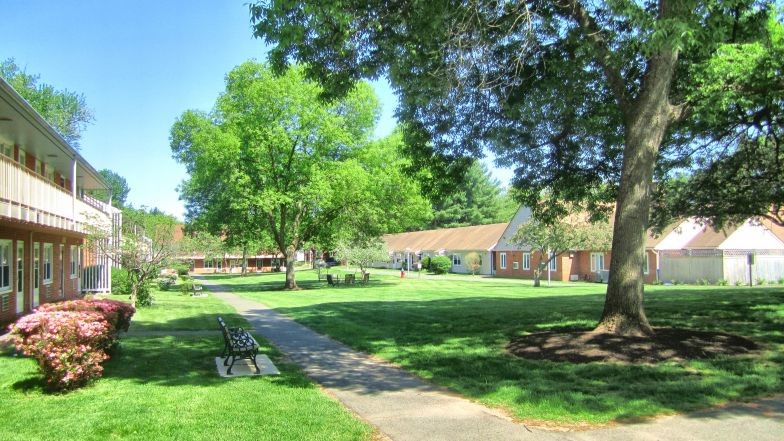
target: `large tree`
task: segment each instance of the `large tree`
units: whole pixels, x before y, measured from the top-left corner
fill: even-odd
[[[109,169],[103,169],[99,171],[99,173],[107,184],[108,184],[109,188],[108,190],[91,190],[89,194],[103,201],[111,201],[111,205],[118,208],[122,208],[125,207],[127,197],[130,191],[127,181],[124,177]]]
[[[384,168],[373,168],[366,151],[373,144],[370,138],[379,112],[377,100],[368,84],[359,84],[345,98],[327,103],[318,100],[321,89],[317,84],[305,80],[302,68],[293,68],[278,78],[263,64],[247,62],[232,70],[226,77],[226,89],[210,114],[192,111],[185,112],[172,127],[171,146],[175,158],[185,164],[190,177],[180,187],[189,220],[201,221],[244,237],[273,243],[286,262],[286,289],[296,289],[294,262],[296,251],[305,244],[335,234],[348,224],[363,225],[368,234],[373,233],[378,215],[371,209],[391,202],[378,199],[380,193],[372,191],[386,175]],[[399,198],[398,188],[389,188],[389,194]]]
[[[308,75],[319,80],[331,96],[340,96],[358,79],[386,74],[400,95],[399,117],[406,123],[409,150],[421,159],[414,162],[448,171],[465,167],[464,157],[480,157],[484,148],[492,149],[501,160],[515,167],[519,197],[543,220],[559,219],[575,203],[599,215],[612,211],[607,202],[616,202],[611,270],[604,310],[596,331],[644,335],[653,333],[644,312],[642,266],[654,175],[666,178],[674,168],[689,168],[696,148],[712,149],[746,130],[756,134],[767,129],[753,126],[756,112],[765,107],[780,115],[780,104],[763,102],[737,112],[720,108],[711,113],[701,112],[714,94],[701,95],[711,62],[728,44],[744,52],[747,44],[772,39],[767,23],[776,19],[765,2],[749,0],[684,0],[584,2],[579,0],[519,1],[444,0],[427,2],[393,1],[269,1],[250,5],[255,34],[275,46],[269,56],[277,70],[283,71],[289,59],[308,64]],[[697,132],[707,143],[692,143]],[[740,87],[738,94],[753,93]]]
[[[12,57],[0,62],[0,75],[54,128],[72,146],[78,149],[81,136],[87,125],[93,121],[93,114],[86,104],[84,95],[66,89],[58,90],[48,84],[40,82],[40,76],[29,74],[23,69],[19,68]]]
[[[456,191],[443,195],[434,205],[434,216],[428,227],[433,228],[448,228],[464,226],[508,222],[517,210],[518,206],[500,187],[499,182],[491,177],[485,166],[476,160],[468,169],[462,184],[457,187]]]

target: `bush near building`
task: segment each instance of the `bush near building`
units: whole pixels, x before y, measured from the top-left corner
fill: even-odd
[[[120,331],[127,331],[135,309],[126,303],[112,300],[74,300],[43,305],[35,312],[21,318],[10,327],[11,341],[19,351],[37,361],[49,389],[59,391],[67,391],[83,386],[92,380],[101,377],[103,369],[101,363],[109,358],[109,352],[118,339]]]

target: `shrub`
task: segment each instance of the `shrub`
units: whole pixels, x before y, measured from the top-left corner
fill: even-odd
[[[429,268],[430,266],[430,271],[436,274],[443,274],[449,272],[452,266],[452,260],[445,256],[436,256],[431,258]]]
[[[736,286],[742,286],[744,284],[743,281],[739,280],[736,280],[735,285]]]
[[[784,277],[780,277],[777,282],[780,285],[784,285]]]
[[[728,285],[728,281],[725,279],[720,279],[717,281],[717,285],[722,286],[726,286]]]
[[[184,280],[180,285],[180,290],[183,295],[188,295],[193,293],[194,287],[194,282],[191,280]]]
[[[182,263],[174,263],[176,264],[172,264],[172,269],[174,269],[178,275],[188,275],[188,274],[190,270],[190,266],[186,264]]]
[[[426,256],[421,259],[422,268],[426,270],[428,270],[430,269],[431,259],[429,256]]]
[[[697,285],[706,286],[704,285],[709,285],[709,281],[706,279],[698,279],[697,281]]]
[[[756,281],[756,285],[764,285],[768,282],[763,278],[757,278]]]
[[[171,287],[175,285],[178,276],[172,275],[166,275],[158,278],[158,286],[160,290],[164,291],[168,291]]]
[[[21,318],[11,328],[11,340],[19,351],[36,359],[43,374],[48,388],[54,390],[69,390],[82,386],[91,380],[100,377],[102,370],[101,362],[108,358],[104,350],[109,344],[109,324],[99,312],[73,311],[51,311],[34,313]]]
[[[127,270],[123,268],[114,268],[114,266],[111,270],[111,290],[112,294],[122,294],[129,295],[131,291],[131,287],[130,278]]]
[[[110,331],[112,339],[116,339],[120,331],[127,331],[130,325],[131,319],[136,310],[130,304],[120,301],[105,299],[99,300],[73,300],[54,303],[43,304],[38,308],[37,312],[41,313],[48,312],[64,311],[77,312],[97,312],[101,314],[104,320],[108,322],[111,327]]]
[[[134,309],[126,303],[110,300],[74,300],[43,305],[34,313],[23,317],[10,327],[10,338],[15,347],[24,354],[35,358],[45,378],[47,387],[53,390],[66,391],[85,385],[90,381],[101,376],[103,368],[100,363],[109,358],[107,352],[117,340],[119,331],[128,329]]]

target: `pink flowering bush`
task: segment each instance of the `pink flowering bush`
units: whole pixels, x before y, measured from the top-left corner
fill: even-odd
[[[44,304],[38,308],[38,312],[59,311],[92,311],[101,313],[113,328],[111,331],[113,339],[117,338],[120,331],[127,331],[132,317],[135,312],[135,308],[129,304],[124,302],[115,300],[102,299],[100,300],[75,300]]]
[[[107,352],[116,342],[120,330],[127,330],[132,316],[135,310],[126,303],[108,300],[89,301],[85,300],[70,301],[43,305],[34,313],[21,318],[10,327],[11,340],[18,350],[37,361],[49,388],[63,391],[81,387],[91,380],[101,376],[103,370],[101,363],[110,357]]]

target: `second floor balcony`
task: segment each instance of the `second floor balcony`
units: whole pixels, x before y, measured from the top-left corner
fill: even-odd
[[[86,233],[88,223],[98,220],[111,222],[112,216],[118,213],[117,209],[101,201],[77,193],[75,188],[67,191],[7,157],[0,155],[0,216],[19,221],[32,223],[37,225],[82,233]]]

